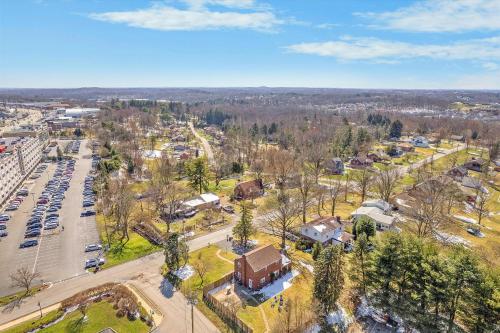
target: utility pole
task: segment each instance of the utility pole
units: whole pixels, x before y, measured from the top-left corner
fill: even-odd
[[[197,296],[196,292],[191,290],[188,294],[187,296],[188,304],[191,305],[191,333],[194,333],[194,305],[198,304],[197,303]]]
[[[40,313],[40,320],[42,317],[42,310],[40,301],[38,301],[38,305]]]

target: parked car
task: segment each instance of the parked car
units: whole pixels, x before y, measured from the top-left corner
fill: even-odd
[[[25,238],[37,237],[41,235],[41,230],[39,229],[36,229],[28,231],[25,233]]]
[[[227,205],[222,208],[225,212],[230,213],[231,213],[231,214],[235,212],[234,207],[230,205]]]
[[[20,244],[19,248],[24,248],[29,247],[36,246],[38,245],[38,241],[36,240],[27,240]]]
[[[102,249],[102,245],[98,244],[90,244],[85,247],[85,252],[87,252],[98,251]]]
[[[7,230],[0,230],[0,237],[4,237],[8,236],[8,234]]]
[[[91,268],[93,267],[97,267],[104,264],[105,262],[106,261],[102,258],[96,259],[92,258],[94,259],[89,259],[85,261],[85,269]]]
[[[8,221],[10,220],[10,216],[7,214],[1,214],[0,217],[0,221]]]
[[[80,216],[83,217],[89,216],[93,216],[96,215],[96,212],[91,210],[87,210],[87,211],[82,212]]]
[[[4,224],[0,224],[0,230],[6,230],[7,228],[8,227]]]

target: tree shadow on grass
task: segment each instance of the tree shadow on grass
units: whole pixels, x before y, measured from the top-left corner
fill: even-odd
[[[12,301],[11,301],[7,304],[3,306],[2,311],[2,313],[10,313],[16,309],[16,308],[20,308],[21,306],[25,301],[25,299],[29,298],[31,295],[26,293],[18,296],[13,297]]]
[[[86,322],[85,323],[84,317],[80,317],[79,319],[73,320],[68,323],[64,328],[64,332],[73,333],[78,333],[83,332]]]

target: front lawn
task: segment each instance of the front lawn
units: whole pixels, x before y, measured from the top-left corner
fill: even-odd
[[[107,268],[132,260],[139,258],[157,251],[161,251],[161,247],[152,244],[147,240],[138,234],[130,230],[129,231],[130,240],[122,247],[120,245],[117,241],[113,241],[109,250],[105,254],[106,262],[101,268]],[[104,230],[104,217],[100,214],[96,216],[96,221],[98,225],[103,246],[107,244],[106,234]]]
[[[87,309],[87,319],[83,321],[82,319],[82,315],[78,310],[69,314],[60,322],[48,328],[40,330],[39,332],[46,333],[72,332],[85,333],[94,333],[99,332],[106,328],[111,328],[119,333],[124,333],[135,332],[133,333],[149,332],[149,327],[139,319],[134,320],[130,320],[125,317],[119,319],[116,315],[116,311],[111,304],[105,301],[101,301],[101,302],[93,304]]]
[[[189,291],[191,292],[195,292],[198,300],[197,307],[208,319],[222,331],[227,329],[226,325],[217,314],[212,311],[203,301],[203,296],[202,292],[203,286],[214,282],[220,279],[225,275],[234,270],[234,266],[233,261],[237,256],[228,249],[227,252],[214,244],[190,253],[188,264],[192,266],[198,261],[202,261],[207,269],[207,273],[203,278],[203,285],[199,276],[195,273],[188,279],[182,282],[181,289],[185,293]],[[220,258],[219,256],[225,258],[226,260]]]

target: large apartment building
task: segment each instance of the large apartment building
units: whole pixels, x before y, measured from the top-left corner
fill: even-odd
[[[38,137],[9,137],[0,139],[0,205],[3,205],[9,197],[19,186],[26,177],[37,165],[40,161],[42,157],[43,144]]]

